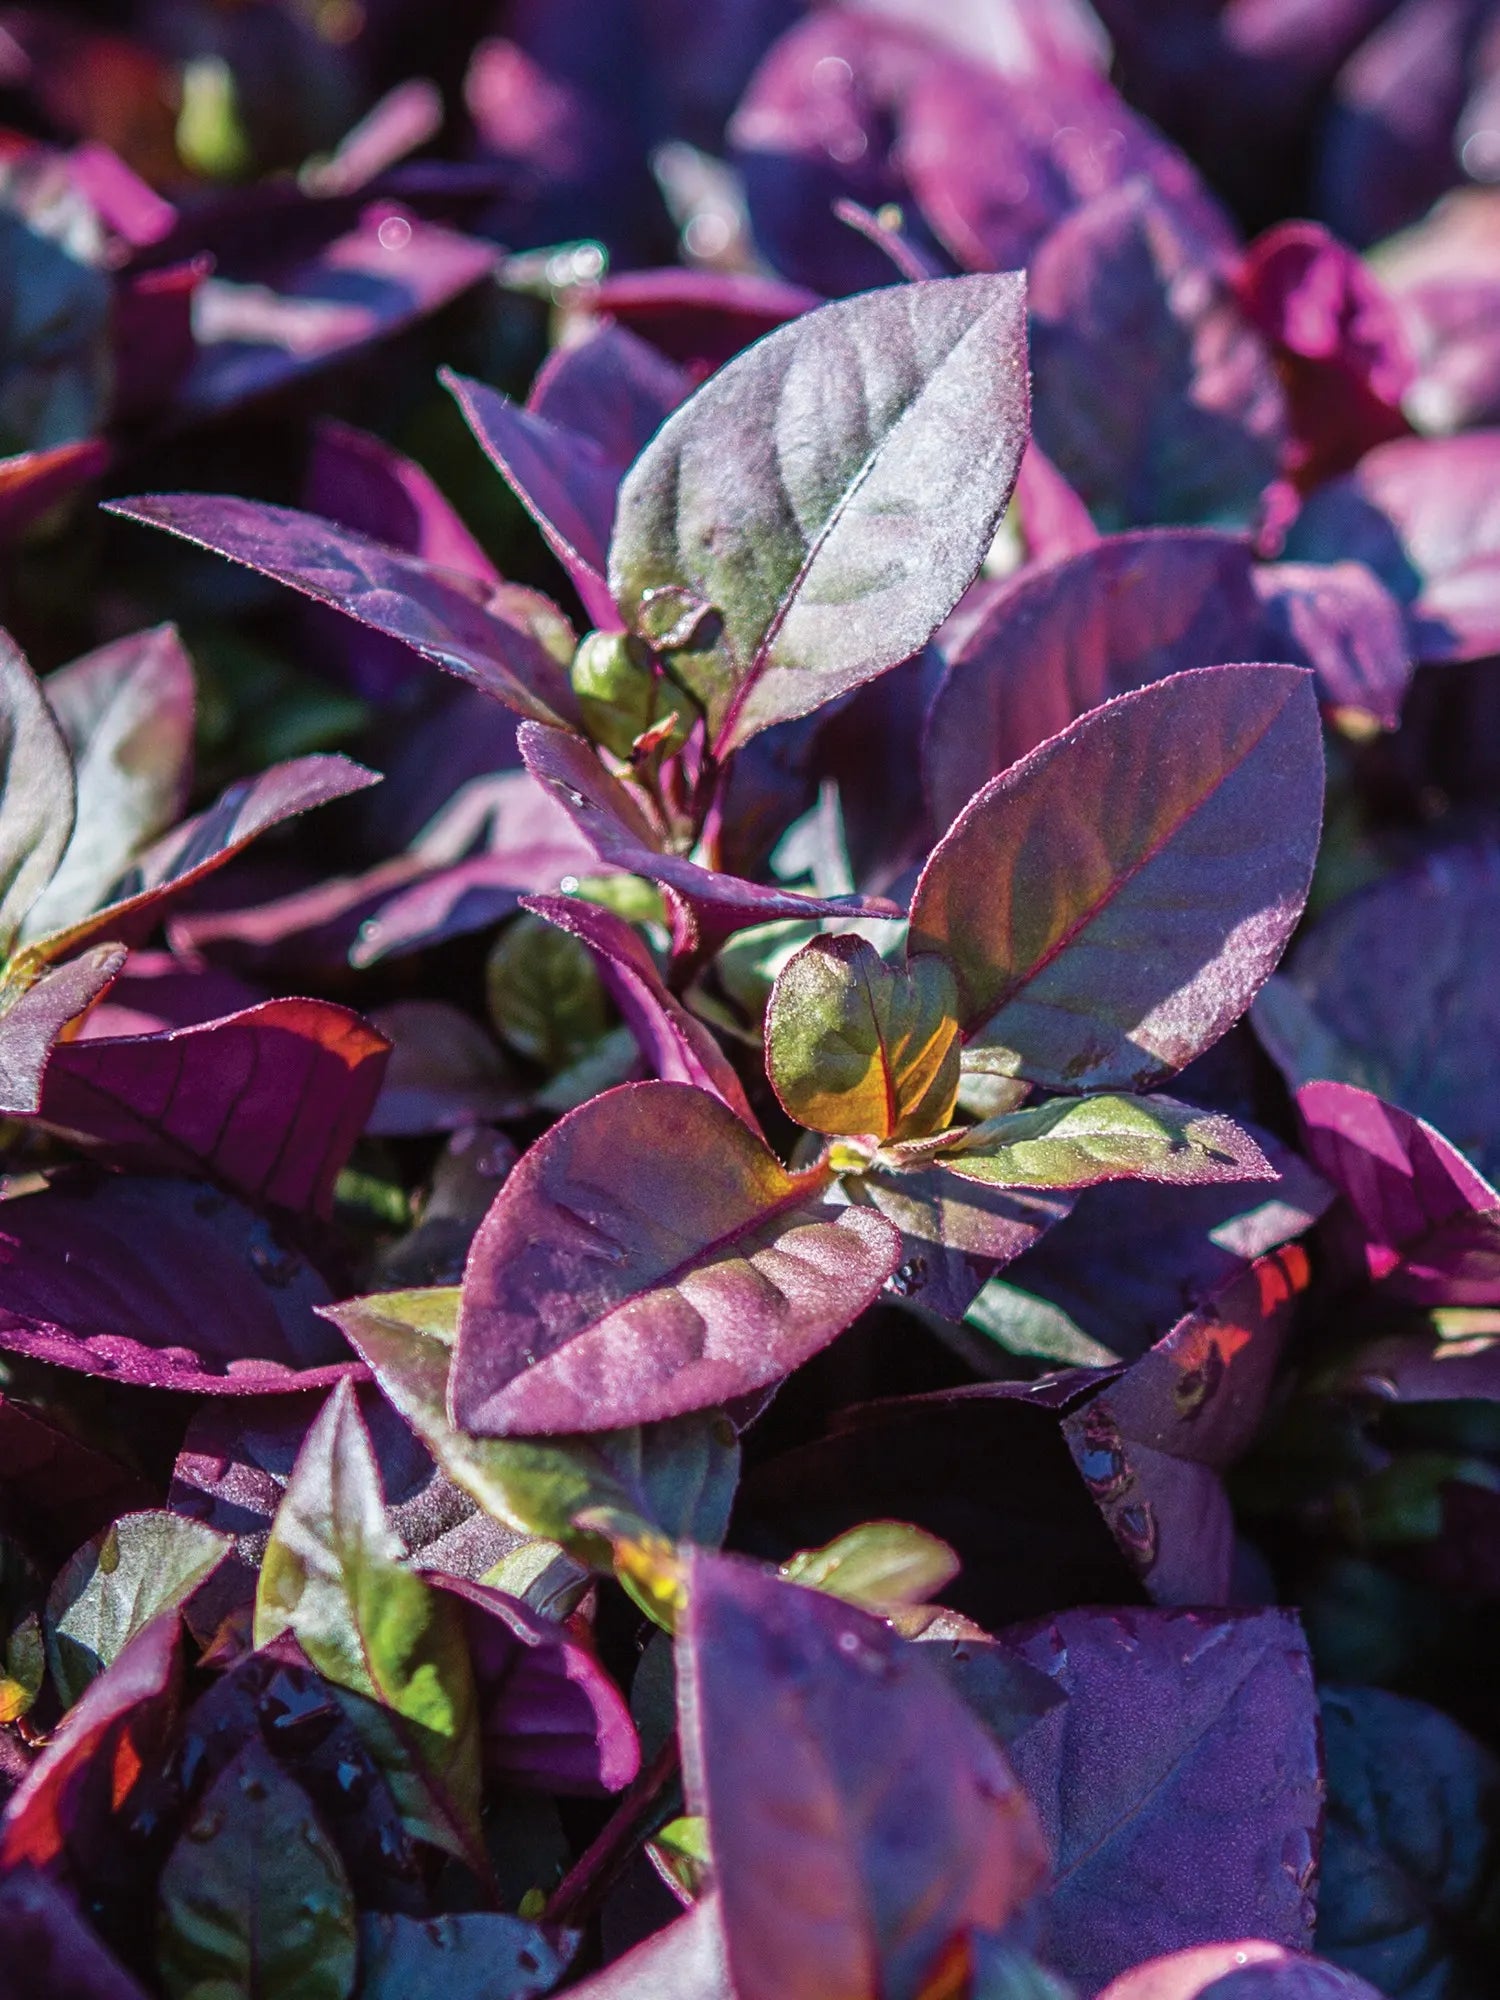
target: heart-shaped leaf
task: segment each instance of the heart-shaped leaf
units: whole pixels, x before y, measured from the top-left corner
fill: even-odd
[[[946,962],[935,954],[917,958],[904,968],[889,966],[865,940],[854,936],[816,938],[785,964],[773,988],[765,1022],[766,1071],[787,1114],[810,1129],[832,1134],[869,1135],[881,1141],[915,1138],[944,1128],[952,1114],[959,1084],[960,1039],[956,982]]]
[[[558,1123],[521,1159],[480,1227],[466,1271],[450,1401],[454,1420],[469,1431],[498,1435],[608,1429],[675,1416],[768,1386],[796,1368],[857,1317],[899,1262],[900,1240],[892,1226],[867,1210],[829,1210],[820,1203],[827,1175],[792,1176],[721,1100],[687,1085],[651,1082],[607,1091]]]
[[[306,1794],[259,1742],[252,1742],[216,1779],[184,1829],[162,1872],[159,1890],[157,1965],[169,2000],[193,2000],[210,1991],[291,2000],[350,2000],[357,1973],[356,1910],[343,1865]]]
[[[522,714],[547,722],[569,721],[575,709],[565,669],[572,638],[562,614],[538,593],[508,585],[495,589],[298,510],[225,496],[149,495],[111,503],[110,511],[166,530],[249,567],[413,647],[419,653]]]
[[[1058,1099],[982,1121],[951,1142],[941,1142],[932,1162],[946,1173],[1006,1188],[1075,1190],[1118,1179],[1142,1179],[1187,1187],[1228,1180],[1275,1179],[1275,1172],[1252,1137],[1232,1120],[1162,1096],[1128,1097],[1101,1094],[1076,1100]]]
[[[621,487],[610,561],[610,588],[629,625],[667,650],[672,673],[703,705],[715,753],[723,755],[762,728],[808,712],[917,652],[951,610],[979,567],[1011,494],[1028,430],[1023,279],[1011,274],[897,286],[825,307],[768,336],[726,367],[665,422]]]
[[[49,1592],[46,1610],[47,1654],[53,1680],[65,1705],[73,1704],[137,1633],[165,1610],[179,1607],[230,1553],[231,1540],[212,1528],[174,1513],[152,1511],[121,1516],[83,1546],[60,1571]]]
[[[688,1806],[706,1818],[732,1981],[742,2000],[826,2000],[832,1993],[881,1992],[896,2000],[914,2000],[969,1928],[1000,1929],[1029,1901],[1046,1875],[1046,1850],[1030,1806],[999,1749],[931,1660],[881,1622],[818,1591],[804,1590],[742,1560],[696,1554],[688,1566],[688,1603],[677,1648],[679,1718]]]
[[[957,975],[966,1041],[987,1067],[1053,1088],[1149,1087],[1205,1050],[1239,1017],[1280,956],[1305,900],[1321,827],[1321,735],[1311,676],[1286,666],[1234,666],[1179,674],[1108,703],[1034,751],[980,792],[933,851],[913,896],[910,951],[943,953]]]
[[[480,1793],[478,1703],[460,1612],[452,1600],[404,1565],[405,1550],[388,1521],[377,1462],[350,1384],[341,1383],[309,1431],[284,1492],[262,1562],[255,1611],[255,1644],[262,1647],[289,1630],[311,1662],[327,1679],[387,1711],[427,1779],[418,1796],[402,1799],[418,1831],[466,1859],[482,1851],[477,1829]]]

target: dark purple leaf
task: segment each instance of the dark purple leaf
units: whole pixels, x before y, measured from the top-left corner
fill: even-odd
[[[138,1472],[107,1454],[100,1444],[75,1437],[47,1412],[8,1397],[0,1398],[0,1479],[7,1520],[22,1524],[27,1538],[58,1561],[120,1514],[150,1506],[157,1495]]]
[[[1250,524],[1279,469],[1287,431],[1284,397],[1266,345],[1244,316],[1222,272],[1222,247],[1164,204],[1147,183],[1138,179],[1100,195],[1060,223],[1039,249],[1030,269],[1037,439],[1101,524],[1114,529],[1160,523]]]
[[[271,1000],[219,1021],[153,1035],[58,1044],[44,1074],[38,1118],[85,1141],[113,1162],[153,1172],[207,1172],[241,1195],[285,1208],[330,1212],[334,1184],[377,1099],[389,1046],[384,1037],[351,1011],[319,1000]]]
[[[195,309],[196,361],[180,392],[180,408],[195,419],[271,392],[436,310],[494,269],[498,254],[493,246],[415,218],[389,203],[368,208],[358,226],[309,258],[270,274],[270,284],[243,285],[218,276],[203,283]]]
[[[663,1081],[687,1083],[716,1094],[754,1131],[759,1129],[737,1074],[708,1028],[687,1010],[667,988],[643,938],[635,928],[609,910],[576,897],[528,897],[524,905],[587,944],[598,959],[605,984],[657,1077]]]
[[[110,511],[166,530],[254,569],[403,643],[521,714],[549,722],[570,719],[574,706],[565,668],[573,643],[563,614],[537,593],[507,584],[492,587],[309,514],[228,496],[152,494],[110,504]]]
[[[485,1773],[492,1781],[558,1793],[590,1795],[620,1791],[638,1774],[641,1751],[626,1703],[588,1646],[564,1627],[541,1617],[502,1591],[460,1578],[437,1576],[435,1582],[464,1606],[464,1626],[477,1682]]]
[[[35,1113],[40,1105],[47,1062],[64,1028],[81,1017],[116,981],[129,956],[124,945],[96,945],[65,965],[45,971],[34,983],[20,986],[0,1013],[0,1109],[11,1116]]]
[[[1500,650],[1500,508],[1495,501],[1496,466],[1500,466],[1500,431],[1477,431],[1453,438],[1400,438],[1371,450],[1353,472],[1313,493],[1294,523],[1285,546],[1287,557],[1304,562],[1362,561],[1407,609],[1410,641],[1417,660],[1434,662],[1476,659]]]
[[[702,374],[722,365],[758,338],[822,304],[821,293],[756,273],[724,272],[671,267],[638,271],[623,271],[571,291],[566,302],[575,310],[612,317],[678,362]]]
[[[828,1210],[820,1201],[827,1175],[792,1176],[719,1098],[683,1084],[651,1082],[608,1091],[560,1121],[520,1160],[478,1233],[467,1268],[449,1404],[456,1423],[488,1436],[599,1430],[676,1415],[770,1386],[824,1346],[869,1303],[899,1261],[900,1238],[890,1225],[868,1211]]]
[[[62,1177],[44,1190],[0,1203],[0,1267],[4,1276],[0,1347],[63,1367],[130,1383],[210,1394],[257,1394],[329,1383],[358,1365],[337,1332],[313,1310],[328,1300],[328,1289],[297,1252],[282,1244],[268,1225],[218,1191],[193,1182],[79,1176]]]
[[[1139,1965],[1110,1983],[1098,2000],[1381,2000],[1375,1989],[1352,1973],[1328,1963],[1256,1938],[1199,1946]]]
[[[1387,729],[1396,728],[1415,664],[1400,604],[1363,563],[1308,564],[1285,562],[1257,567],[1252,578],[1266,615],[1264,650],[1275,658],[1311,666],[1317,678],[1320,699],[1328,709],[1374,720]]]
[[[1093,545],[1100,537],[1086,506],[1033,438],[1023,455],[1014,494],[1014,505],[1029,560],[1048,561],[1073,555]]]
[[[78,1874],[80,1889],[89,1887],[89,1862],[115,1815],[125,1807],[144,1769],[162,1749],[175,1718],[180,1680],[179,1619],[175,1610],[162,1615],[138,1634],[69,1712],[48,1745],[9,1800],[0,1827],[0,1867],[9,1870],[26,1863],[50,1872]]]
[[[692,377],[628,329],[606,320],[580,339],[555,347],[536,377],[525,407],[538,418],[589,438],[622,476],[669,414],[691,391]]]
[[[89,439],[21,453],[0,460],[0,543],[12,543],[36,519],[100,474],[110,461],[110,448],[103,440]]]
[[[643,801],[607,772],[594,752],[580,739],[564,731],[524,724],[519,738],[529,772],[553,794],[605,863],[661,883],[684,899],[692,913],[692,924],[701,937],[718,943],[737,930],[789,917],[900,917],[900,907],[884,898],[856,896],[816,897],[769,886],[706,868],[678,854],[663,851],[664,840],[647,816]]]
[[[1028,1663],[1048,1672],[1069,1697],[1011,1745],[1011,1758],[1039,1813],[1054,1856],[1054,1883],[1047,1905],[1047,1961],[1090,1993],[1141,1959],[1227,1938],[1258,1937],[1298,1950],[1312,1941],[1316,1848],[1323,1804],[1316,1703],[1305,1641],[1294,1613],[1278,1609],[1240,1613],[1082,1609],[1001,1635]]]
[[[1080,1474],[1120,1544],[1158,1605],[1203,1605],[1229,1601],[1234,1555],[1234,1519],[1218,1475],[1246,1452],[1262,1422],[1298,1295],[1308,1284],[1307,1256],[1296,1247],[1261,1260],[1185,1318],[1119,1377],[1063,1419],[1063,1431]]]
[[[883,1991],[896,2000],[913,2000],[971,1927],[998,1931],[1027,1904],[1045,1878],[1048,1858],[1033,1815],[1000,1750],[932,1660],[877,1619],[741,1560],[695,1554],[688,1565],[686,1612],[678,1631],[679,1713],[687,1804],[706,1818],[732,1983],[741,2000],[825,2000],[832,1992]]]
[[[1028,431],[1023,282],[1013,275],[904,285],[826,307],[770,336],[726,367],[666,421],[621,487],[610,561],[610,588],[628,624],[663,645],[671,673],[704,705],[714,752],[722,755],[772,723],[806,713],[919,651],[973,579],[1010,497]]]
[[[1068,1214],[1075,1198],[1069,1194],[1021,1192],[964,1181],[935,1167],[925,1171],[888,1172],[876,1168],[843,1183],[850,1200],[876,1208],[903,1232],[903,1259],[887,1285],[895,1295],[946,1318],[961,1319],[990,1275],[1033,1247],[1044,1234]]]
[[[108,1039],[200,1025],[257,1004],[262,994],[235,975],[171,951],[134,950],[129,955],[122,974],[80,1024],[76,1032],[79,1039]]]
[[[24,1866],[15,1868],[0,1881],[0,1932],[7,1948],[0,1964],[0,2000],[33,2000],[44,1993],[48,2000],[147,2000],[144,1991],[95,1936],[76,1904],[50,1878]]]
[[[0,813],[0,950],[9,955],[28,913],[56,873],[72,837],[75,813],[75,784],[70,750],[39,682],[14,642],[0,631]]]
[[[509,1072],[495,1041],[469,1014],[441,1000],[411,999],[374,1011],[372,1024],[392,1045],[379,1095],[366,1123],[366,1131],[381,1136],[412,1136],[461,1130],[470,1125],[517,1115],[528,1095]]]
[[[483,450],[531,514],[577,590],[595,627],[618,630],[619,622],[605,577],[620,469],[588,435],[561,426],[516,403],[484,384],[446,370],[442,378]]]
[[[1144,1088],[1192,1060],[1232,1025],[1274,966],[1301,911],[1320,832],[1321,740],[1310,676],[1282,666],[1245,666],[1187,672],[1115,700],[1040,747],[980,792],[933,852],[913,897],[910,950],[945,953],[955,967],[967,1040],[1003,1073],[1070,1090],[1117,1085]]]
[[[1500,1305],[1500,1195],[1436,1129],[1370,1093],[1336,1081],[1304,1084],[1296,1099],[1305,1145],[1316,1168],[1336,1187],[1347,1205],[1343,1238],[1355,1264],[1397,1296],[1428,1305]]]

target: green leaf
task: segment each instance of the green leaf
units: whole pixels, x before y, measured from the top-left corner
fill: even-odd
[[[364,1915],[359,1930],[362,1969],[360,2000],[528,2000],[551,1991],[566,1970],[575,1942],[570,1933],[548,1932],[515,1916],[478,1912],[422,1919],[399,1915]]]
[[[783,967],[772,993],[765,1028],[767,1072],[787,1114],[808,1128],[833,1135],[870,1136],[880,1141],[918,1137],[941,1130],[951,1119],[959,1082],[960,1042],[955,979],[945,960],[934,954],[917,958],[908,968],[890,967],[864,939],[848,935],[818,937]]]
[[[322,1676],[385,1711],[385,1719],[366,1718],[382,1739],[373,1746],[396,1786],[403,1809],[421,1835],[468,1860],[483,1849],[478,1832],[480,1773],[478,1702],[458,1604],[405,1566],[403,1545],[387,1519],[378,1465],[348,1380],[341,1382],[308,1432],[285,1488],[261,1565],[253,1635],[258,1648],[289,1630]],[[397,1756],[396,1744],[413,1754]]]
[[[486,968],[486,992],[489,1011],[499,1033],[513,1049],[551,1074],[581,1059],[605,1033],[609,1025],[608,1004],[593,956],[579,940],[532,913],[524,913],[505,927],[490,954]]]
[[[305,1793],[258,1741],[250,1744],[214,1781],[182,1833],[162,1872],[159,1891],[157,1964],[169,2000],[347,2000],[356,1985],[357,1957],[354,1901],[340,1860]]]
[[[925,1603],[957,1575],[961,1564],[953,1550],[939,1538],[913,1525],[892,1521],[862,1523],[821,1548],[799,1552],[781,1566],[781,1575],[788,1581],[814,1587],[843,1600],[875,1611]]]
[[[45,1616],[46,1651],[54,1682],[64,1705],[70,1707],[138,1632],[166,1609],[182,1605],[231,1552],[232,1538],[186,1516],[160,1511],[125,1514],[84,1544],[59,1572],[48,1595]]]
[[[739,1470],[739,1446],[732,1427],[721,1412],[707,1411],[642,1427],[572,1436],[503,1439],[474,1437],[451,1426],[447,1414],[447,1388],[461,1296],[457,1286],[374,1295],[325,1309],[373,1371],[384,1394],[423,1441],[447,1475],[487,1513],[520,1531],[553,1540],[580,1561],[608,1573],[612,1566],[610,1539],[599,1531],[575,1526],[581,1516],[600,1509],[632,1524],[639,1539],[655,1536],[717,1546],[725,1531]]]
[[[1277,1177],[1251,1136],[1226,1116],[1197,1109],[1167,1097],[1099,1095],[1077,1099],[1056,1099],[982,1122],[936,1153],[922,1148],[920,1160],[967,1180],[1016,1189],[1076,1190],[1119,1179],[1139,1179],[1184,1186]]]
[[[0,958],[10,953],[26,916],[59,868],[74,830],[75,786],[72,758],[39,682],[13,641],[0,631]]]
[[[671,1874],[686,1894],[694,1900],[706,1891],[711,1881],[712,1859],[708,1843],[706,1821],[699,1815],[683,1815],[669,1822],[649,1842],[655,1860]]]
[[[27,1611],[12,1627],[5,1639],[0,1669],[0,1724],[11,1724],[28,1712],[40,1694],[45,1677],[46,1653],[40,1621],[35,1611]]]
[[[915,654],[949,613],[983,561],[1012,490],[1028,432],[1024,278],[1010,273],[894,286],[824,306],[755,343],[710,379],[655,434],[621,487],[609,562],[610,588],[628,624],[665,654],[668,671],[699,700],[707,715],[711,750],[720,757],[771,724],[807,713]]]

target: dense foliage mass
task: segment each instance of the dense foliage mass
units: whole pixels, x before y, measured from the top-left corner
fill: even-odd
[[[396,0],[0,9],[0,540],[0,1713],[0,2000],[1456,2000],[1485,2000],[1500,1966],[1500,428],[1500,7],[1488,0],[624,0],[421,6]]]

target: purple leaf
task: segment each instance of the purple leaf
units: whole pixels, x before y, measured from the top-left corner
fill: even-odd
[[[162,1749],[176,1714],[180,1673],[178,1613],[174,1610],[157,1618],[134,1638],[74,1706],[8,1802],[0,1829],[0,1867],[9,1870],[30,1862],[37,1869],[78,1875],[80,1889],[89,1886],[91,1857],[114,1816],[123,1810],[144,1767]]]
[[[606,1967],[570,1989],[576,2000],[738,2000],[730,1981],[718,1897],[710,1891],[685,1914]]]
[[[1301,1950],[1311,1941],[1316,1848],[1322,1809],[1317,1712],[1306,1646],[1295,1614],[1281,1609],[1236,1613],[1082,1609],[1001,1635],[1027,1663],[1048,1672],[1069,1697],[1011,1745],[1011,1758],[1040,1815],[1054,1855],[1054,1885],[1047,1903],[1048,1962],[1090,1994],[1141,1959],[1228,1937],[1256,1937]]]
[[[570,308],[613,317],[676,361],[701,374],[718,367],[769,332],[821,305],[820,292],[754,273],[669,268],[621,272],[577,288],[567,296]]]
[[[1275,964],[1303,907],[1321,827],[1321,738],[1310,676],[1287,667],[1247,666],[1186,672],[1106,704],[1033,752],[981,791],[934,850],[913,897],[910,950],[945,953],[957,974],[966,1039],[1001,1071],[1055,1088],[1148,1087],[1210,1046],[1238,1017]]]
[[[1023,455],[1014,494],[1014,503],[1029,560],[1050,561],[1079,553],[1099,540],[1098,532],[1084,503],[1032,437]]]
[[[11,1199],[0,1207],[0,1269],[4,1275],[4,1305],[0,1312],[0,1347],[62,1367],[126,1382],[203,1394],[256,1394],[328,1384],[359,1365],[333,1327],[315,1313],[331,1296],[318,1275],[262,1221],[211,1188],[185,1181],[65,1176],[39,1192]]]
[[[65,965],[48,970],[9,999],[0,1015],[0,1109],[8,1116],[32,1115],[39,1109],[48,1059],[64,1028],[84,1015],[93,1003],[114,984],[129,956],[124,945],[97,945]]]
[[[1406,406],[1423,431],[1447,435],[1500,421],[1500,344],[1495,307],[1497,291],[1496,237],[1500,214],[1500,193],[1488,187],[1469,187],[1447,195],[1423,221],[1380,249],[1379,275],[1400,309],[1416,356],[1416,380],[1406,394]]]
[[[51,2000],[146,2000],[144,1990],[94,1935],[78,1907],[53,1880],[26,1867],[16,1867],[0,1883],[0,1932],[6,1940],[6,1956],[0,1967],[0,2000],[26,2000],[43,1993]]]
[[[1020,1192],[963,1180],[935,1166],[925,1171],[888,1172],[875,1169],[847,1179],[842,1188],[851,1201],[873,1207],[902,1230],[904,1255],[888,1286],[895,1295],[952,1320],[960,1320],[989,1276],[1030,1249],[1070,1211],[1075,1198],[1069,1194]]]
[[[1068,559],[1026,569],[998,590],[948,653],[948,669],[930,710],[923,755],[934,824],[947,827],[984,783],[1090,710],[1118,695],[1181,671],[1281,656],[1265,648],[1265,617],[1255,591],[1250,547],[1242,538],[1204,531],[1157,531],[1106,537]]]
[[[1285,401],[1269,352],[1244,316],[1222,272],[1222,247],[1165,205],[1146,181],[1136,180],[1102,194],[1061,222],[1039,249],[1030,268],[1037,439],[1103,527],[1116,528],[1174,522],[1243,525],[1255,518],[1264,492],[1278,473],[1286,435]]]
[[[731,1979],[740,2000],[824,2000],[835,1991],[914,1996],[970,1929],[999,1930],[1025,1906],[1045,1878],[1048,1857],[1032,1812],[1001,1752],[933,1661],[879,1620],[744,1561],[695,1553],[688,1564],[687,1608],[678,1632],[679,1717],[688,1808],[706,1816]]]
[[[111,504],[108,510],[170,532],[245,565],[398,640],[523,715],[550,722],[569,719],[575,707],[564,667],[572,639],[563,615],[537,593],[506,584],[492,588],[307,513],[224,495],[145,495]]]
[[[768,725],[807,713],[916,653],[952,609],[980,566],[1010,496],[1028,431],[1023,280],[1014,275],[905,285],[827,306],[768,337],[724,368],[667,420],[621,487],[610,561],[610,588],[628,624],[663,647],[669,669],[706,709],[712,750],[722,756]]]
[[[618,629],[619,623],[605,577],[620,471],[589,436],[564,428],[516,403],[484,384],[445,369],[441,376],[484,452],[527,509],[577,589],[590,619],[600,629]]]
[[[1229,1598],[1234,1555],[1234,1519],[1218,1475],[1246,1451],[1262,1421],[1299,1292],[1308,1284],[1308,1258],[1296,1248],[1262,1259],[1195,1310],[1120,1376],[1063,1419],[1063,1431],[1080,1474],[1120,1545],[1158,1605],[1224,1604]]]
[[[606,320],[580,339],[555,347],[538,373],[527,399],[526,409],[540,419],[590,439],[622,476],[669,414],[685,399],[692,387],[691,375],[626,328]]]
[[[46,1412],[7,1397],[0,1397],[0,1485],[6,1489],[6,1517],[22,1525],[27,1542],[58,1562],[117,1516],[151,1506],[157,1495],[141,1475],[94,1443],[75,1437]]]
[[[494,269],[498,254],[493,246],[415,218],[387,203],[368,208],[355,228],[306,259],[268,274],[270,283],[247,285],[216,277],[205,281],[195,302],[194,323],[197,357],[178,399],[184,413],[197,419],[267,394],[436,310]]]
[[[239,1194],[280,1207],[330,1213],[335,1182],[376,1101],[390,1044],[356,1014],[326,1001],[272,1000],[217,1021],[155,1035],[77,1041],[57,1046],[45,1072],[38,1118],[86,1141],[114,1162],[147,1171],[208,1172]]]
[[[1500,1305],[1500,1195],[1435,1128],[1366,1091],[1336,1082],[1312,1082],[1297,1091],[1296,1102],[1306,1147],[1315,1166],[1339,1191],[1347,1205],[1343,1243],[1355,1263],[1393,1294],[1426,1305]]]
[[[717,1095],[755,1133],[759,1128],[738,1076],[709,1029],[670,994],[640,933],[622,918],[599,905],[571,897],[527,897],[524,905],[584,942],[596,955],[605,984],[658,1079],[689,1084]]]
[[[55,875],[72,837],[75,818],[75,780],[68,745],[37,678],[10,637],[0,631],[0,840],[0,951],[9,956],[27,914]]]
[[[1112,1981],[1098,2000],[1382,2000],[1377,1991],[1351,1971],[1259,1939],[1199,1946],[1139,1965]]]
[[[364,1128],[374,1136],[412,1136],[457,1131],[471,1125],[518,1115],[528,1095],[509,1073],[495,1041],[469,1014],[441,1000],[415,999],[396,1002],[372,1014],[372,1024],[392,1045],[379,1096]]]
[[[1252,581],[1266,613],[1265,651],[1277,658],[1310,666],[1316,674],[1320,699],[1327,708],[1373,719],[1386,729],[1397,728],[1414,667],[1402,607],[1363,563],[1306,564],[1285,562],[1256,567]]]
[[[109,465],[110,447],[101,440],[91,439],[61,444],[0,459],[0,544],[12,543],[36,519],[100,474]]]
[[[1496,468],[1500,463],[1500,431],[1474,431],[1458,438],[1401,438],[1370,451],[1353,472],[1312,494],[1290,531],[1285,554],[1298,561],[1329,562],[1352,559],[1365,563],[1407,609],[1410,641],[1418,660],[1436,662],[1476,659],[1500,650],[1500,508],[1494,500]]]
[[[326,158],[307,164],[299,176],[299,185],[317,195],[337,195],[359,190],[392,165],[438,136],[444,120],[443,96],[436,84],[426,77],[410,77],[386,92],[362,117]]]
[[[640,1765],[640,1747],[627,1705],[589,1647],[567,1629],[532,1612],[515,1599],[480,1582],[440,1575],[432,1581],[460,1602],[479,1695],[485,1775],[493,1782],[555,1793],[593,1795],[620,1791],[635,1777]]]
[[[588,1431],[653,1421],[766,1388],[829,1343],[869,1303],[899,1261],[899,1235],[869,1211],[831,1211],[820,1205],[827,1175],[792,1176],[719,1098],[682,1084],[651,1082],[610,1090],[564,1118],[521,1158],[475,1238],[466,1274],[449,1404],[454,1422],[483,1436]]]
[[[746,880],[706,868],[680,855],[662,851],[663,840],[634,793],[605,770],[598,757],[582,740],[563,731],[524,724],[519,739],[528,770],[559,801],[605,863],[661,883],[684,899],[692,914],[692,926],[702,940],[720,942],[734,931],[789,917],[900,917],[900,906],[880,897],[815,897]]]

